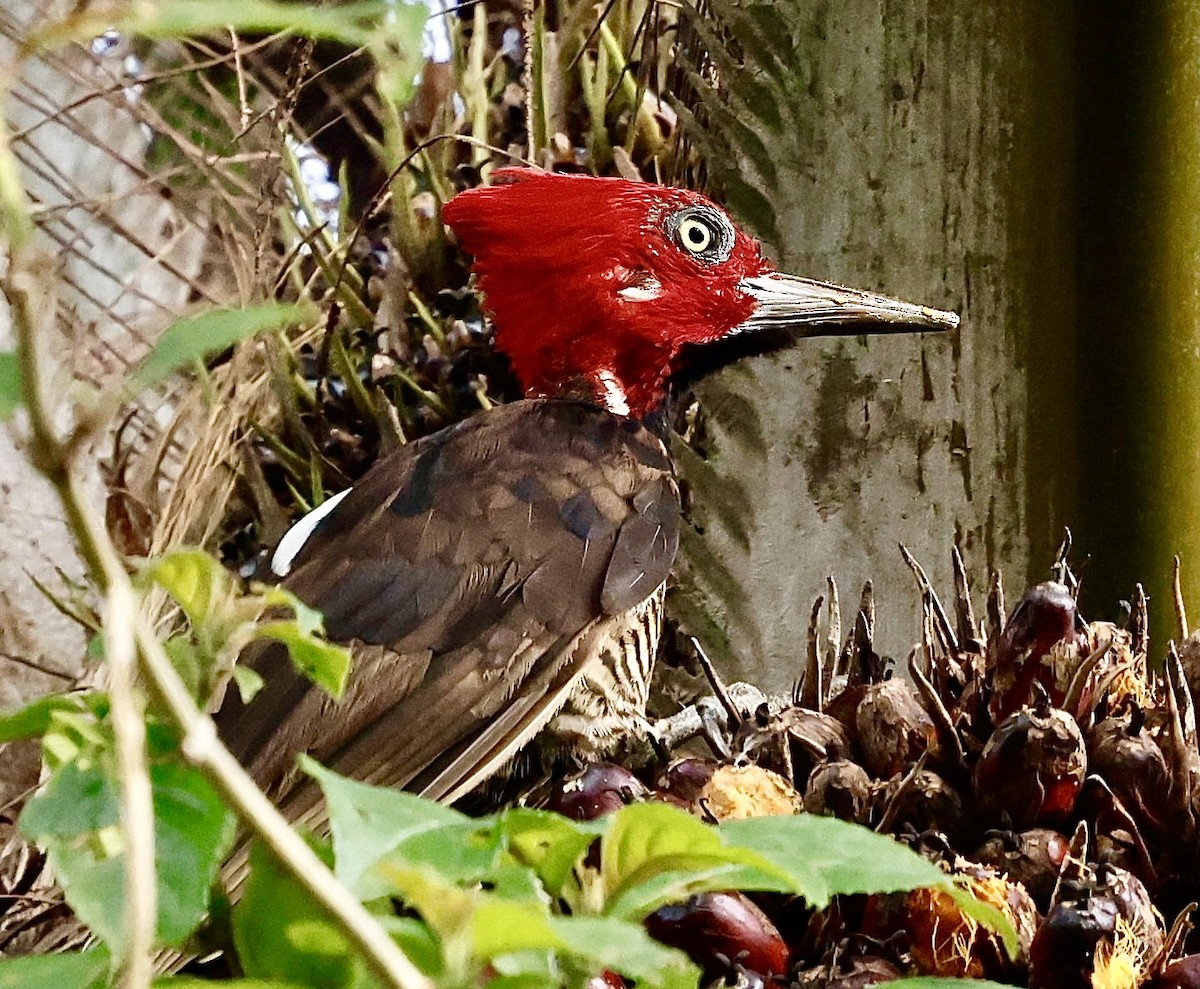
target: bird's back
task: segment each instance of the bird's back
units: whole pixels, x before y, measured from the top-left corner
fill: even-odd
[[[296,671],[279,647],[266,647],[247,659],[267,682],[248,705],[231,691],[216,718],[222,735],[259,781],[303,820],[317,807],[311,786],[295,786],[294,759],[302,751],[346,775],[381,785],[401,786],[441,799],[456,799],[495,772],[555,716],[567,745],[578,746],[583,712],[597,713],[595,745],[600,749],[623,718],[640,717],[661,614],[661,590],[674,559],[678,543],[679,495],[662,441],[640,423],[579,402],[528,399],[501,407],[399,449],[379,462],[320,523],[292,560],[285,586],[323,613],[330,638],[350,644],[356,658],[343,699],[336,703]]]

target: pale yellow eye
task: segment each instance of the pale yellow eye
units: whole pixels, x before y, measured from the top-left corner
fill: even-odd
[[[677,235],[680,245],[689,252],[695,254],[703,254],[712,246],[714,235],[708,224],[699,219],[693,218],[685,218],[678,226]]]

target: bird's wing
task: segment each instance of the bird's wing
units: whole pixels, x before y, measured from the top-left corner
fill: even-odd
[[[674,559],[678,543],[679,496],[665,449],[657,437],[639,424],[581,403],[531,400],[504,406],[402,448],[379,462],[320,522],[291,562],[285,586],[323,613],[330,638],[351,644],[356,659],[344,698],[336,703],[295,672],[280,648],[264,648],[248,658],[267,683],[247,705],[231,690],[216,717],[223,737],[261,783],[281,797],[290,787],[294,756],[304,751],[348,776],[445,796],[457,795],[484,779],[561,706],[588,655],[587,644],[607,618],[640,604],[663,584]]]

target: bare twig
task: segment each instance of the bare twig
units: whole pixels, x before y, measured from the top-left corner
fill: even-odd
[[[382,982],[397,989],[428,989],[430,984],[353,895],[336,878],[268,800],[217,737],[215,726],[196,706],[145,616],[138,612],[132,583],[101,519],[81,492],[71,460],[73,450],[60,440],[54,428],[55,415],[44,384],[35,313],[47,311],[40,303],[38,270],[47,270],[32,248],[32,229],[3,124],[0,120],[0,224],[9,240],[9,264],[0,285],[10,305],[21,369],[23,397],[33,437],[29,447],[31,459],[53,485],[64,505],[66,518],[93,579],[107,600],[106,633],[122,795],[122,822],[126,829],[127,954],[122,964],[122,985],[135,989],[149,985],[152,974],[149,946],[154,942],[154,881],[146,882],[145,857],[153,868],[153,811],[145,768],[144,732],[133,684],[134,656],[149,685],[183,732],[183,754],[202,771],[254,834],[268,846],[317,902],[330,912]],[[148,820],[151,840],[143,838]]]

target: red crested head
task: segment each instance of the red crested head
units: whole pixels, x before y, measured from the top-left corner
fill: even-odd
[[[642,417],[662,403],[683,350],[758,329],[868,320],[935,327],[958,323],[955,316],[775,273],[762,256],[757,242],[737,229],[724,211],[697,192],[617,179],[564,175],[512,167],[495,172],[496,185],[464,191],[444,206],[443,217],[465,251],[473,256],[478,285],[494,325],[496,346],[505,353],[528,396],[587,395],[617,413]]]

